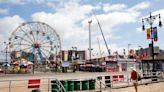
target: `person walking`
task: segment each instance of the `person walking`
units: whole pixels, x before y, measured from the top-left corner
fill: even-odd
[[[135,68],[131,67],[132,71],[131,72],[131,79],[132,81],[136,92],[138,92],[138,86],[137,88],[138,84],[138,74]]]

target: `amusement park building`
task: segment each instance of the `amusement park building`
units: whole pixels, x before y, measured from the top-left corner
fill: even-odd
[[[152,49],[150,44],[148,48],[143,48],[145,49],[141,48],[141,49],[136,51],[136,54],[141,57],[140,60],[141,58],[143,72],[147,72],[152,71],[153,67],[152,52],[151,53]],[[164,50],[162,50],[158,47],[156,47],[158,46],[154,47],[154,58],[155,66],[155,70],[157,70],[162,71],[160,70],[164,71]]]
[[[152,55],[152,47],[150,43],[149,46],[150,47],[145,48],[141,48],[138,50],[136,50],[136,54],[139,56],[142,56],[147,57]],[[164,50],[161,50],[158,46],[154,46],[154,55],[155,57],[159,55],[164,55]]]
[[[61,51],[62,53],[61,57],[62,55],[62,60],[65,61],[73,61],[74,60],[85,61],[87,56],[86,55],[86,51],[84,50],[63,50]]]

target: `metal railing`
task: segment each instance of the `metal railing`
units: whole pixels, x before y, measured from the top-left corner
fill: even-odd
[[[35,89],[37,88],[31,89],[28,88],[29,83],[28,85],[28,80],[32,80],[30,79],[21,79],[23,80],[19,79],[21,80],[4,80],[0,81],[0,92],[3,90],[3,92],[30,92]],[[42,91],[40,92],[51,92],[52,88],[52,85],[57,85],[58,89],[57,87],[58,92],[66,92],[65,88],[63,86],[59,80],[54,78],[41,78],[40,81],[41,79],[41,83],[37,85],[41,86],[38,88]],[[51,81],[56,81],[56,83],[51,83]]]
[[[33,89],[28,89],[28,81],[32,79],[22,79],[16,80],[12,79],[14,80],[0,80],[0,92],[3,90],[3,92],[29,92]],[[110,87],[106,85],[103,81],[105,80],[103,79],[104,80],[100,80],[96,79],[96,90],[101,90],[99,91],[105,90],[109,90],[109,92],[112,92],[112,89],[117,88],[124,87],[128,87],[133,85],[130,79],[130,74],[124,74],[124,78],[122,79],[118,79],[118,81],[114,81],[113,76],[118,76],[122,74],[117,74],[113,75],[107,75],[110,76]],[[53,83],[50,82],[52,81],[56,81],[59,92],[67,92],[60,81],[61,80],[59,80],[55,78],[40,78],[41,82],[40,84],[40,88],[38,88],[42,91],[40,92],[51,92]],[[148,75],[144,74],[146,75],[142,76],[145,79],[143,79],[137,83],[141,84],[140,85],[148,83],[153,83],[155,82],[151,80],[153,79],[157,79],[156,83],[157,82],[159,82],[164,81],[164,72],[156,72],[156,74],[154,74],[158,77],[152,77],[154,76],[153,73]],[[144,77],[150,77],[146,79]],[[79,92],[81,91],[80,89]],[[143,75],[142,73],[141,75]],[[103,75],[102,77],[104,77]],[[76,92],[78,92],[77,90]]]
[[[163,82],[164,80],[164,72],[151,72],[153,73],[146,74],[140,73],[141,77],[141,80],[139,81],[138,82],[139,85],[148,84],[152,83],[156,82],[154,83],[159,82]],[[124,80],[118,81],[113,81],[113,79],[111,79],[111,88],[115,88],[126,87],[132,86],[133,84],[130,77],[130,73],[129,75],[125,75],[124,78]]]
[[[96,88],[101,92],[103,91],[101,90],[109,90],[109,92],[113,92],[112,91],[111,87],[109,87],[104,83],[100,80],[97,80],[96,85],[97,83],[97,87]],[[111,83],[110,84],[111,86]],[[104,87],[104,88],[103,89],[103,87]]]

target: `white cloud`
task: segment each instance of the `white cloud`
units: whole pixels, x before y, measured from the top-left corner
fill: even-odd
[[[81,1],[79,0],[52,0],[45,2],[47,6],[56,10],[58,8],[65,7],[67,5],[72,5],[74,3],[79,3]]]
[[[143,32],[142,28],[140,27],[139,27],[135,29],[137,30],[135,31],[139,32]]]
[[[88,15],[92,14],[92,10],[95,9],[95,11],[100,9],[100,6],[93,6],[88,4],[80,5],[80,3],[78,2],[69,2],[62,5],[64,5],[63,7],[59,7],[56,9],[54,8],[56,12],[54,13],[39,12],[35,13],[32,15],[32,19],[35,21],[41,21],[46,23],[53,27],[57,32],[60,35],[62,43],[63,49],[71,49],[72,46],[77,46],[79,50],[80,49],[86,49],[87,51],[88,45],[88,20],[92,19],[93,21],[91,24],[92,41],[92,45],[95,50],[98,50],[97,39],[96,37],[98,37],[101,43],[99,43],[103,46],[102,50],[103,49],[107,55],[107,51],[98,25],[93,15],[88,17]],[[140,12],[136,11],[128,11],[128,8],[127,10],[126,5],[120,4],[122,6],[116,11],[110,12],[105,14],[101,14],[97,15],[97,17],[99,20],[106,39],[107,43],[113,40],[121,39],[121,37],[119,36],[113,36],[113,32],[116,30],[118,25],[124,24],[135,23],[139,16],[140,16]],[[119,49],[119,46],[113,46],[112,49],[120,51],[122,51],[122,48]],[[115,8],[119,6],[118,4],[116,5],[110,5]],[[55,5],[52,3],[51,2],[52,6],[50,7],[52,7]],[[111,49],[111,44],[108,44],[110,47]],[[123,10],[121,11],[118,10]]]
[[[162,23],[164,20],[164,9],[160,9],[160,10],[155,11],[151,13],[152,15],[152,16],[160,14]],[[153,25],[158,25],[159,21],[159,17],[158,19],[159,16],[156,16],[158,17],[154,20]],[[148,22],[149,21],[144,20],[144,22],[145,28],[150,26]],[[142,28],[140,27],[141,28],[136,28],[136,31],[141,32],[142,32]],[[145,16],[141,16],[140,21],[142,18],[146,18],[150,16],[149,14]]]
[[[0,3],[4,3],[13,4],[21,4],[19,5],[25,4],[25,2],[29,1],[27,0],[0,0]]]
[[[46,0],[35,0],[36,3],[41,4],[46,2]],[[32,1],[33,1],[34,0],[32,0]]]
[[[94,6],[88,5],[79,5],[79,4],[75,2],[71,2],[66,4],[65,5],[65,6],[61,8],[58,8],[55,13],[38,12],[33,14],[32,17],[33,20],[36,21],[41,21],[46,23],[53,27],[57,32],[60,35],[62,43],[63,49],[69,49],[73,46],[78,46],[78,48],[86,49],[88,46],[83,45],[89,43],[87,42],[86,41],[88,37],[85,35],[88,35],[88,32],[83,29],[80,25],[81,25],[81,21],[86,18],[87,18],[87,13],[88,15],[91,11],[93,7]]]
[[[104,44],[100,44],[100,48],[99,50],[98,44],[95,44],[91,46],[95,49],[93,49],[93,54],[97,55],[96,54],[98,53],[97,57],[98,56],[101,54],[99,54],[100,52],[101,49],[101,53],[102,52],[104,53],[102,55],[105,56],[109,55],[109,52],[108,54],[107,49],[105,45]],[[125,47],[121,47],[116,44],[117,43],[113,43],[109,45],[108,44],[108,48],[112,51],[110,51],[110,54],[113,54],[117,51],[119,54],[123,54],[123,49],[127,48]]]
[[[103,7],[104,5],[103,9],[105,12],[105,14],[97,14],[97,17],[99,20],[107,42],[109,47],[113,49],[113,51],[122,51],[123,48],[121,48],[115,44],[108,44],[112,40],[122,39],[121,38],[120,36],[114,36],[113,33],[117,28],[119,26],[123,24],[135,23],[138,18],[140,15],[139,9],[135,8],[134,9],[133,11],[129,11],[129,9],[126,5],[122,4],[113,4],[109,5],[110,9],[108,9],[108,4],[100,5],[95,6],[87,4],[83,4],[81,5],[78,1],[72,0],[74,1],[70,0],[66,4],[64,0],[63,0],[57,8],[56,7],[54,2],[47,2],[47,6],[54,8],[55,13],[47,13],[43,11],[41,12],[37,12],[31,15],[33,21],[39,21],[44,22],[48,24],[55,29],[60,36],[61,37],[62,45],[62,49],[71,49],[72,46],[77,46],[79,50],[80,49],[84,49],[87,50],[88,46],[88,20],[92,19],[93,21],[91,25],[92,37],[92,45],[94,49],[98,51],[97,39],[96,37],[100,38],[100,43],[102,47],[102,51],[103,49],[107,55],[107,51],[98,25],[93,15],[90,16],[92,13],[93,8],[95,11],[100,9],[102,5]],[[19,24],[19,23],[24,21],[23,19],[18,16],[15,16],[11,17],[7,17],[0,20],[6,21],[4,23],[0,22],[0,25],[1,30],[6,29],[5,34],[10,31],[14,30]],[[46,1],[43,0],[37,0],[38,3],[42,3]],[[9,26],[4,26],[3,23],[7,24]],[[2,34],[0,38],[3,38]],[[108,12],[108,11],[112,11],[113,12]],[[8,21],[11,20],[10,22]],[[2,24],[3,26],[1,27]],[[122,31],[124,30],[119,30]]]
[[[4,14],[8,13],[8,9],[6,9],[0,8],[0,14]]]
[[[110,13],[97,15],[97,19],[98,18],[103,29],[105,33],[105,34],[109,34],[111,32],[115,30],[116,26],[127,23],[128,25],[128,23],[132,23],[136,22],[136,21],[140,14],[139,12],[132,11],[128,12],[130,11],[126,12],[112,12]],[[99,30],[99,28],[96,22],[95,17],[94,19],[92,15],[93,21],[93,26],[97,28],[93,28],[93,30],[97,30],[95,29]]]
[[[161,15],[162,20],[164,20],[164,19],[164,8],[153,12],[152,11],[152,15],[162,14]]]
[[[20,24],[21,23],[25,21],[17,15],[13,16],[10,16],[2,18],[0,18],[0,37],[1,41],[7,41],[9,36],[10,36],[10,33],[14,31]]]
[[[147,1],[143,1],[145,2],[142,2],[138,4],[137,4],[130,9],[130,10],[134,11],[132,10],[140,10],[148,8],[151,6],[151,3]]]
[[[104,12],[115,11],[120,11],[126,8],[127,6],[124,4],[112,4],[114,5],[108,4],[104,4],[103,6],[103,10]]]

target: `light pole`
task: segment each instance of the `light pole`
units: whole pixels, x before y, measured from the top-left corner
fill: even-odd
[[[72,61],[73,61],[73,72],[75,72],[76,71],[76,64],[74,60],[76,60],[77,59],[77,47],[72,47],[72,49],[73,51],[72,51],[72,54],[73,54],[72,56]],[[74,53],[74,54],[73,53]],[[73,56],[74,55],[74,56]]]
[[[154,54],[154,42],[153,31],[154,33],[153,27],[153,23],[157,16],[158,18],[159,16],[159,27],[162,27],[162,24],[160,14],[154,15],[151,14],[151,12],[150,12],[150,16],[145,18],[142,18],[142,29],[144,32],[145,28],[144,23],[145,19],[149,24],[150,25],[151,39],[151,43],[152,57],[153,67],[152,72],[155,72],[155,67]]]
[[[88,20],[89,26],[89,50],[88,48],[89,52],[89,61],[91,61],[91,50],[92,52],[91,43],[91,27],[90,29],[92,21],[91,19],[89,22]]]
[[[59,47],[60,46],[56,45],[54,46],[55,50],[55,59],[57,62],[58,54],[61,52],[57,53],[59,52],[57,51]]]
[[[5,48],[5,52],[6,56],[5,54],[6,57],[5,60],[7,64],[7,55],[8,51],[7,53],[8,47],[8,43],[6,42],[3,43],[7,46]]]
[[[60,66],[60,65],[62,61],[61,62],[62,58],[62,56],[63,55],[59,54],[63,52],[61,51],[58,52],[58,49],[61,47],[58,45],[54,45],[55,51],[55,59],[56,67],[55,71],[58,71],[58,66]],[[60,62],[60,63],[59,64],[59,62]]]
[[[77,51],[77,47],[72,47],[73,52],[72,53],[72,60],[73,60],[77,58],[76,55]],[[73,55],[74,55],[74,56],[73,57]]]
[[[6,62],[5,69],[5,75],[6,73],[7,63],[8,59],[7,61],[8,57],[7,59],[8,54],[7,56],[8,51],[7,53],[8,49],[8,43],[6,42],[3,43],[6,45],[5,50],[5,55],[6,53],[5,57],[6,55],[5,62],[6,60],[5,64]]]
[[[140,51],[142,47],[143,46],[138,45],[138,55],[140,56],[141,51]]]
[[[129,54],[130,50],[129,52],[130,46],[133,44],[128,44],[128,57],[130,53]]]
[[[138,48],[142,48],[142,46],[137,44],[128,44],[128,55],[132,54],[130,52],[130,46],[131,46],[133,45],[138,46]],[[139,49],[138,52],[135,53],[139,53]]]

